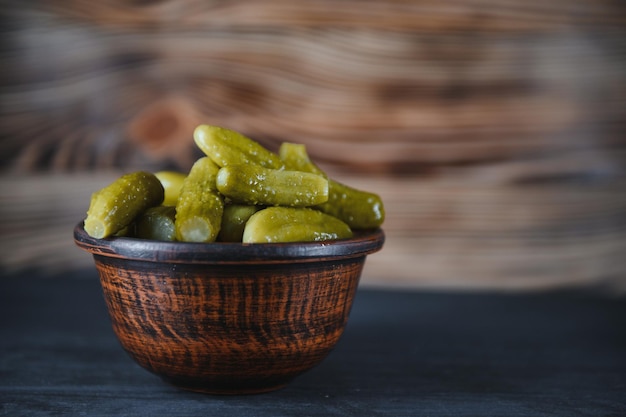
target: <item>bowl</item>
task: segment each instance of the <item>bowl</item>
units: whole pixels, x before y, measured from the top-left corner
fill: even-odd
[[[93,255],[113,329],[122,346],[139,365],[179,388],[213,394],[247,394],[271,391],[284,387],[297,376],[319,364],[333,349],[346,326],[366,256],[381,249],[385,236],[381,229],[355,233],[354,238],[324,242],[248,244],[238,243],[199,243],[165,242],[123,237],[96,239],[86,233],[81,222],[74,228],[74,240],[79,247]]]

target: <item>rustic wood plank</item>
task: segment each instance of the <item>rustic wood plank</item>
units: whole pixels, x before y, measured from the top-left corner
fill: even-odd
[[[381,193],[388,209],[386,248],[369,260],[362,282],[373,285],[522,288],[598,284],[624,288],[624,222],[626,186],[626,7],[618,2],[584,0],[532,1],[414,1],[364,2],[354,0],[307,2],[281,0],[218,2],[171,1],[121,3],[56,0],[35,5],[13,2],[3,10],[3,41],[0,56],[0,186],[1,267],[7,271],[40,268],[61,271],[90,265],[91,260],[71,243],[71,227],[84,216],[90,193],[124,170],[173,168],[186,171],[199,155],[191,134],[198,123],[211,123],[237,129],[275,150],[282,141],[305,143],[313,159],[331,174],[352,185]]]
[[[308,143],[313,157],[358,170],[417,172],[434,165],[479,164],[487,160],[505,161],[578,147],[617,147],[623,150],[626,94],[624,42],[626,11],[620,4],[582,0],[574,2],[452,2],[444,8],[436,2],[370,2],[294,3],[277,0],[262,2],[231,2],[200,9],[167,1],[148,6],[101,2],[97,5],[76,1],[59,8],[52,2],[35,10],[13,5],[6,12],[15,22],[7,29],[13,53],[3,55],[4,88],[0,97],[5,105],[0,117],[3,135],[13,139],[2,144],[4,164],[24,172],[45,168],[60,170],[94,167],[172,164],[186,169],[194,158],[191,131],[198,122],[221,124],[244,132],[271,146],[286,140]],[[456,30],[440,20],[466,21]],[[31,57],[49,63],[45,66],[34,65]]]

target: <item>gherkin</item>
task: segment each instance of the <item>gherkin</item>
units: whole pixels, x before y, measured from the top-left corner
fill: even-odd
[[[354,229],[366,229],[377,228],[383,223],[385,216],[385,209],[381,198],[377,194],[352,188],[329,178],[329,197],[327,201],[313,207],[323,212],[339,218]],[[327,175],[311,161],[304,145],[288,143],[281,144],[279,154],[288,169],[300,170],[326,176]]]
[[[349,238],[353,235],[349,226],[340,220],[317,210],[306,208],[276,207],[268,207],[253,214],[246,224],[243,236],[243,243],[263,243],[320,241]]]
[[[238,203],[274,206],[275,205],[297,207],[305,207],[323,203],[328,200],[328,180],[322,176],[304,172],[269,169],[256,165],[231,165],[221,168],[217,174],[216,183],[218,190],[225,196]]]
[[[93,238],[106,238],[119,232],[130,225],[138,215],[148,208],[161,204],[164,198],[164,190],[158,178],[152,173],[140,171],[123,175],[112,183],[93,194],[84,224],[84,229]]]
[[[195,242],[212,242],[216,240],[220,229],[224,205],[223,197],[218,191],[215,184],[215,179],[219,168],[209,157],[203,157],[196,161],[184,181],[176,205],[176,216],[175,221],[176,239],[180,241]]]
[[[238,132],[224,128],[205,124],[197,127],[194,131],[194,140],[197,146],[219,166],[223,167],[231,165],[250,164],[259,165],[266,168],[283,169],[283,163],[278,155],[270,151],[257,142],[249,138]]]

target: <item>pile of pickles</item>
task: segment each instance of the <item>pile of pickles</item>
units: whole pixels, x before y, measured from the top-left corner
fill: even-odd
[[[93,194],[84,224],[85,231],[94,238],[123,236],[164,241],[199,242],[235,242],[254,243],[319,241],[350,238],[355,230],[377,228],[383,223],[385,214],[382,201],[378,195],[349,187],[331,179],[309,159],[305,145],[283,142],[277,154],[238,132],[217,126],[201,125],[194,130],[194,142],[206,155],[196,161],[187,174],[170,171],[152,173],[141,171],[127,174]]]

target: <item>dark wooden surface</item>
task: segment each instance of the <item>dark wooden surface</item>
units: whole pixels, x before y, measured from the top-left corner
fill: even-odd
[[[93,416],[197,416],[430,416],[622,416],[626,414],[626,300],[599,294],[563,292],[514,294],[439,292],[401,292],[360,289],[345,334],[334,351],[319,366],[298,378],[284,390],[262,395],[219,397],[179,391],[140,368],[126,355],[113,335],[93,268],[66,277],[7,276],[0,279],[0,416],[88,415]]]

